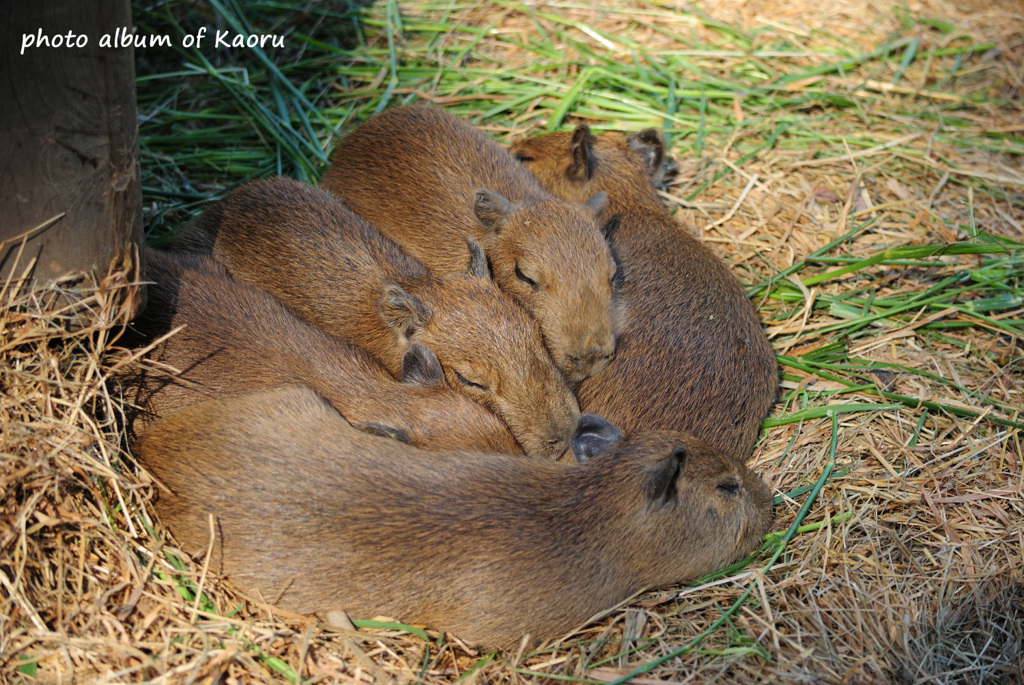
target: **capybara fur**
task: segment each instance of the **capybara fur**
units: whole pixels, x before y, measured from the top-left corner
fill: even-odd
[[[757,548],[772,522],[772,500],[767,486],[746,467],[680,432],[637,434],[584,463],[570,464],[475,452],[428,452],[356,431],[311,391],[300,387],[213,401],[168,416],[146,430],[135,452],[140,461],[170,491],[160,490],[156,511],[188,552],[202,556],[210,546],[210,515],[216,523],[211,568],[245,592],[292,611],[307,613],[345,610],[353,619],[381,615],[450,632],[471,644],[513,649],[527,633],[534,643],[560,636],[643,588],[675,584],[721,568]]]
[[[194,221],[179,237],[180,249],[211,254],[237,279],[270,293],[301,318],[325,332],[366,349],[397,378],[444,376],[450,386],[499,415],[528,455],[555,458],[564,454],[579,412],[575,398],[547,353],[535,321],[491,280],[483,254],[474,242],[472,261],[458,273],[435,276],[325,190],[283,178],[253,181],[240,187]]]
[[[182,326],[148,354],[151,363],[122,377],[130,404],[134,406],[132,425],[136,433],[156,418],[212,398],[292,385],[305,385],[321,395],[352,424],[364,430],[387,433],[418,447],[433,449],[476,449],[509,453],[521,451],[504,423],[489,411],[448,387],[441,378],[399,383],[363,350],[331,337],[297,318],[271,295],[230,278],[222,266],[207,256],[165,252],[144,248],[149,283],[147,309],[132,323],[133,339],[145,345]],[[159,370],[169,366],[181,373]]]
[[[538,321],[552,358],[573,384],[603,370],[614,355],[620,317],[615,282],[616,265],[594,218],[605,199],[598,193],[582,207],[555,199],[518,165],[506,150],[467,124],[436,107],[419,105],[385,110],[346,135],[338,144],[320,183],[433,271],[462,272],[469,258],[464,238],[471,237],[482,243],[497,284],[529,310]]]
[[[657,428],[687,431],[723,453],[747,460],[777,394],[779,369],[757,313],[737,278],[712,251],[677,223],[666,210],[650,181],[661,173],[664,156],[662,138],[654,128],[629,135],[610,133],[595,137],[584,124],[574,131],[548,134],[516,143],[511,150],[545,187],[563,199],[581,203],[597,191],[607,191],[608,200],[603,219],[608,223],[611,244],[622,270],[622,293],[630,314],[620,339],[616,358],[605,372],[583,383],[577,391],[582,410],[603,415],[628,433]]]

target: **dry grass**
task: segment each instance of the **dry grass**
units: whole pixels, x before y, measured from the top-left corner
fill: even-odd
[[[147,511],[155,489],[123,450],[114,369],[132,360],[114,344],[124,322],[122,273],[97,283],[33,293],[9,283],[0,303],[0,601],[0,674],[41,682],[450,682],[474,669],[465,682],[611,682],[644,667],[631,682],[983,683],[1024,679],[1024,508],[1020,408],[1024,400],[1024,256],[1021,251],[920,254],[919,247],[956,243],[990,247],[998,240],[1024,242],[1024,114],[1024,8],[1003,3],[910,2],[900,8],[878,2],[788,3],[720,0],[705,17],[673,11],[671,3],[631,3],[604,10],[588,3],[545,3],[531,10],[515,3],[411,7],[403,13],[408,51],[418,39],[415,24],[439,20],[493,31],[432,33],[438,64],[460,51],[468,68],[524,69],[553,87],[481,120],[493,107],[516,102],[515,82],[498,92],[481,76],[396,84],[387,98],[418,92],[457,110],[501,138],[586,119],[599,129],[663,125],[659,114],[636,103],[615,110],[613,96],[628,100],[596,76],[602,54],[617,64],[640,58],[645,75],[674,58],[694,67],[679,91],[702,79],[726,83],[705,93],[704,117],[659,90],[681,172],[664,193],[678,217],[716,247],[752,290],[784,367],[783,395],[753,463],[779,493],[778,530],[802,525],[784,548],[775,538],[748,566],[698,585],[650,592],[542,652],[481,655],[443,635],[419,636],[391,627],[344,633],[246,601],[181,553]],[[363,116],[388,87],[389,23],[366,37],[373,59],[354,56],[338,66],[348,85],[335,98],[341,118]],[[719,96],[756,68],[778,88]],[[544,64],[521,39],[542,29],[560,53]],[[842,72],[815,73],[818,67],[868,54],[896,43],[892,59],[863,59]],[[570,93],[569,83],[590,66],[593,88]],[[65,322],[82,313],[92,324],[70,332]],[[390,3],[367,16],[386,18]]]

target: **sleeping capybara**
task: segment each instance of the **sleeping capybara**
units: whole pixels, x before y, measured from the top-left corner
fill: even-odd
[[[488,410],[451,389],[439,378],[398,382],[368,354],[301,321],[270,294],[230,278],[224,268],[208,256],[166,252],[143,248],[147,265],[148,306],[132,325],[137,344],[146,344],[182,326],[147,355],[151,361],[180,370],[180,374],[159,371],[152,364],[123,376],[130,403],[138,407],[132,423],[136,433],[154,419],[212,398],[289,385],[305,385],[323,397],[352,424],[367,431],[391,431],[396,438],[427,449],[476,449],[509,453],[521,451],[504,423]]]
[[[303,320],[334,336],[364,348],[398,378],[443,376],[450,386],[499,415],[528,455],[556,458],[563,454],[579,413],[577,402],[548,355],[534,320],[492,283],[482,251],[473,243],[474,258],[460,273],[434,276],[327,191],[286,178],[252,181],[238,188],[190,224],[179,237],[179,249],[213,255],[234,278],[269,292]]]
[[[212,567],[243,591],[304,614],[342,609],[355,618],[383,615],[451,632],[469,643],[513,649],[527,633],[534,642],[555,638],[644,588],[674,584],[719,569],[757,548],[772,522],[772,500],[767,486],[742,464],[679,432],[653,432],[635,435],[582,463],[570,464],[475,452],[428,452],[356,431],[309,389],[295,387],[212,401],[172,414],[147,428],[135,450],[136,457],[164,486],[156,505],[160,517],[188,552],[204,554],[210,545],[209,515],[215,518]]]
[[[622,269],[622,295],[630,313],[615,360],[604,373],[584,382],[577,391],[582,410],[603,415],[628,433],[653,429],[686,430],[725,454],[747,460],[777,394],[778,366],[756,311],[736,277],[716,255],[670,217],[650,181],[661,171],[664,154],[661,136],[652,128],[628,136],[615,133],[593,136],[585,124],[573,131],[553,133],[517,142],[511,150],[548,190],[564,200],[583,202],[595,192],[607,191],[608,200],[603,219],[608,222],[611,244]]]
[[[385,110],[346,135],[338,144],[320,183],[434,272],[462,272],[469,258],[464,238],[473,237],[483,246],[498,286],[522,304],[538,321],[551,357],[573,384],[602,371],[613,356],[621,316],[615,285],[616,265],[594,218],[605,202],[600,192],[580,207],[555,199],[515,162],[508,152],[466,123],[436,107],[419,105]]]

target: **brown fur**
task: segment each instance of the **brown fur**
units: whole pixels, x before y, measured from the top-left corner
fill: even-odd
[[[135,450],[143,465],[171,490],[160,494],[156,510],[188,551],[203,554],[209,546],[209,515],[216,519],[213,567],[244,591],[302,613],[343,609],[356,619],[382,614],[452,632],[467,642],[512,649],[526,633],[536,642],[558,636],[645,587],[671,585],[716,570],[758,547],[772,520],[770,492],[763,482],[739,462],[723,457],[684,433],[660,432],[637,435],[583,464],[538,461],[493,454],[427,452],[355,431],[308,389],[288,389],[195,406],[152,425]]]
[[[237,279],[271,293],[302,319],[330,334],[365,348],[398,378],[405,378],[413,344],[425,349],[450,386],[486,407],[503,419],[528,455],[557,458],[563,454],[579,413],[575,399],[546,352],[536,324],[523,309],[496,288],[487,273],[482,254],[470,271],[436,277],[326,191],[288,179],[279,178],[251,182],[242,186],[196,220],[179,238],[182,248],[212,254]]]
[[[144,248],[149,280],[147,308],[132,326],[140,342],[147,342],[181,326],[185,326],[148,355],[153,360],[181,370],[180,376],[148,370],[131,374],[124,379],[130,400],[140,409],[132,422],[136,432],[156,418],[215,397],[251,392],[255,390],[301,384],[319,393],[353,425],[375,431],[394,431],[394,436],[419,447],[439,450],[472,448],[509,453],[520,451],[504,423],[481,406],[442,384],[399,383],[377,362],[360,349],[344,343],[299,320],[269,294],[231,279],[222,266],[205,256],[168,253]]]
[[[618,220],[609,238],[623,272],[623,295],[631,317],[621,336],[616,359],[603,374],[583,383],[577,392],[583,410],[603,415],[627,432],[657,429],[686,430],[727,455],[748,459],[777,393],[778,371],[774,353],[763,331],[761,321],[738,280],[716,256],[669,215],[650,183],[661,172],[664,154],[660,135],[652,128],[630,136],[609,133],[596,138],[583,125],[574,132],[554,133],[515,143],[513,151],[544,186],[563,199],[580,202],[599,190],[609,193],[604,220]]]
[[[616,294],[611,285],[616,266],[593,218],[603,203],[603,197],[591,198],[591,209],[557,201],[516,164],[507,151],[462,121],[433,106],[416,106],[387,109],[348,134],[338,145],[321,183],[429,268],[438,272],[462,272],[467,260],[464,237],[475,237],[484,247],[498,286],[518,300],[538,321],[552,357],[572,383],[602,371],[614,353],[619,317]]]

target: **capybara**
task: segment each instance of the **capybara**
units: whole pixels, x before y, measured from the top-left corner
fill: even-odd
[[[210,547],[210,514],[216,523],[211,566],[242,590],[288,610],[309,613],[342,609],[355,618],[383,615],[451,632],[469,643],[513,649],[527,633],[534,642],[557,637],[643,588],[674,584],[719,569],[757,548],[772,521],[772,500],[767,486],[745,466],[681,432],[657,432],[635,435],[583,463],[568,464],[477,452],[428,452],[356,431],[309,389],[298,388],[211,401],[168,416],[147,429],[134,453],[170,492],[161,490],[156,511],[188,552],[201,555]]]
[[[129,400],[137,407],[132,423],[137,434],[150,421],[182,408],[217,397],[291,385],[306,385],[323,397],[352,424],[363,430],[386,433],[424,449],[470,449],[519,454],[520,450],[503,422],[478,404],[449,388],[440,377],[398,382],[367,353],[322,332],[297,318],[270,294],[230,278],[222,266],[207,256],[165,252],[144,248],[149,280],[147,309],[131,325],[138,343],[147,343],[179,327],[184,327],[161,343],[148,356],[153,361],[179,369],[181,374],[170,374],[149,366],[123,376]]]
[[[582,207],[556,200],[519,166],[506,150],[467,124],[436,107],[421,105],[385,110],[352,131],[338,143],[320,183],[434,272],[462,272],[469,259],[464,238],[471,237],[482,243],[497,284],[529,310],[538,321],[552,358],[573,384],[602,371],[613,356],[621,316],[615,285],[616,265],[594,218],[604,204],[604,195],[596,194]]]
[[[622,333],[616,358],[605,372],[583,383],[577,391],[582,410],[603,415],[628,433],[654,429],[683,430],[720,451],[743,460],[749,458],[763,422],[777,396],[778,366],[757,314],[738,279],[715,254],[676,222],[665,209],[650,180],[661,172],[664,155],[662,139],[655,128],[628,135],[610,133],[596,137],[582,124],[573,131],[548,134],[516,143],[511,150],[545,187],[563,199],[580,203],[599,190],[609,194],[603,218],[608,223],[611,243],[622,270],[622,294],[631,316]]]
[[[300,318],[330,334],[366,349],[397,377],[443,375],[450,386],[499,415],[528,455],[557,458],[565,452],[579,412],[576,400],[547,353],[535,321],[491,281],[484,256],[474,242],[472,262],[459,273],[435,276],[327,191],[289,179],[277,178],[246,183],[195,220],[179,237],[180,249],[211,254],[237,279],[271,293]]]

